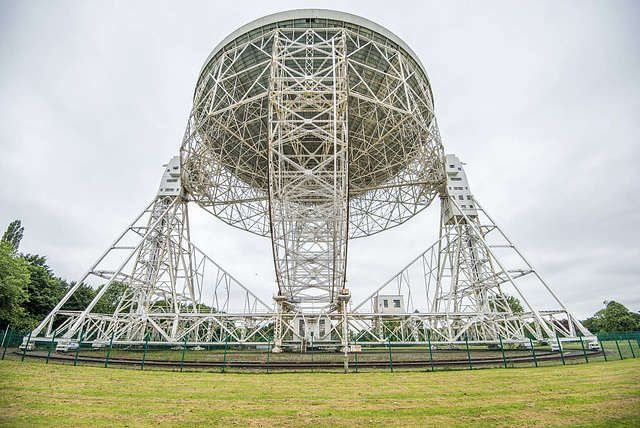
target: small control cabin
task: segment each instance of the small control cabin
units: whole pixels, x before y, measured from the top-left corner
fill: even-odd
[[[313,342],[327,342],[332,340],[332,336],[331,332],[332,326],[330,318],[325,315],[317,317],[295,317],[292,324],[297,328],[297,333],[300,340],[311,342],[313,333]]]
[[[174,156],[168,164],[164,165],[165,169],[158,192],[158,196],[176,196],[180,194],[181,190],[181,181],[180,160],[180,156]]]
[[[374,310],[376,313],[393,314],[401,314],[405,313],[405,308],[403,295],[379,295],[374,298]]]
[[[447,192],[451,200],[455,201],[455,204],[447,199],[443,200],[444,216],[443,220],[445,224],[450,224],[455,220],[462,221],[463,211],[466,216],[471,217],[477,216],[477,211],[462,163],[455,155],[450,154],[446,156]]]

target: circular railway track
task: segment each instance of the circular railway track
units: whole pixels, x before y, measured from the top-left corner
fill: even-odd
[[[272,360],[268,361],[264,360],[258,361],[230,359],[218,361],[184,361],[152,359],[144,359],[144,366],[174,370],[182,366],[186,369],[224,369],[231,370],[236,369],[261,371],[266,370],[268,365],[269,370],[292,371],[317,369],[332,370],[343,370],[344,362],[341,358],[330,361],[323,360],[309,361],[283,360]],[[501,355],[494,357],[488,357],[465,359],[439,358],[432,361],[428,359],[412,360],[403,360],[399,358],[403,353],[393,354],[392,364],[394,368],[430,368],[433,363],[433,367],[451,367],[480,366],[503,365],[504,361]],[[545,362],[563,359],[568,360],[584,358],[585,354],[581,351],[575,350],[566,350],[563,356],[554,352],[536,352],[535,359],[539,362]],[[360,359],[357,364],[358,369],[390,369],[390,360],[379,360],[373,361]],[[113,356],[109,358],[108,365],[141,366],[143,359]],[[507,363],[511,364],[534,363],[533,355],[519,355],[506,357]],[[82,355],[77,358],[78,363],[91,364],[105,364],[105,358],[101,356],[90,356]],[[64,362],[71,362],[75,360],[75,355],[52,353],[49,359]],[[33,358],[47,358],[47,352],[39,351],[26,352],[26,356]],[[600,355],[601,351],[586,351],[587,357],[594,357]],[[355,369],[356,363],[352,357],[349,362],[349,366]],[[376,353],[368,352],[363,354],[369,356]],[[242,354],[229,354],[230,358]],[[328,354],[316,353],[317,357]],[[21,356],[23,352],[15,352]]]

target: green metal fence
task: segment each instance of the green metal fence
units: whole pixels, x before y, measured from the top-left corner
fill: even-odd
[[[24,337],[30,333],[28,331],[16,330],[10,328],[6,329],[0,330],[0,341],[1,345],[0,350],[1,359],[5,359],[8,353],[10,353],[12,349],[17,348],[22,342]]]
[[[164,346],[151,342],[145,343],[141,346],[122,346],[108,341],[99,348],[92,347],[91,338],[85,338],[83,334],[79,346],[70,348],[65,352],[57,352],[56,347],[59,340],[57,336],[44,341],[32,342],[28,350],[18,349],[31,332],[10,329],[0,331],[2,359],[9,358],[20,360],[40,361],[44,364],[92,365],[98,367],[123,367],[144,370],[244,372],[248,371],[268,373],[290,371],[329,372],[342,371],[343,353],[314,348],[279,354],[271,354],[272,342],[265,342],[264,346],[250,349],[235,345],[224,345],[199,347],[185,346]],[[558,339],[542,343],[531,340],[524,346],[506,345],[500,336],[500,345],[478,345],[467,342],[453,346],[409,346],[388,342],[383,345],[362,348],[362,352],[348,353],[349,371],[358,373],[370,371],[432,371],[492,368],[539,367],[566,364],[580,364],[630,359],[640,357],[640,332],[599,333],[597,342],[582,340],[571,342],[562,342]],[[562,350],[558,349],[558,341]]]
[[[597,333],[597,335],[600,339],[605,341],[620,340],[640,340],[640,331],[625,331],[623,332],[605,332]]]
[[[634,358],[640,356],[640,332],[608,332],[606,333],[600,333],[597,335],[604,354],[603,356],[607,361]]]

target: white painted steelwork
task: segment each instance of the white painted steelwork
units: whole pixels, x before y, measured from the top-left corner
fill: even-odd
[[[214,49],[200,72],[179,159],[175,157],[166,165],[157,196],[57,305],[33,333],[34,341],[49,341],[55,329],[63,342],[78,341],[82,331],[96,347],[109,343],[139,345],[148,337],[149,343],[193,346],[229,343],[251,345],[263,344],[273,334],[273,352],[306,344],[314,333],[314,345],[341,346],[346,355],[349,343],[382,344],[389,340],[404,344],[502,343],[527,344],[527,334],[538,341],[594,339],[566,308],[472,195],[462,162],[453,154],[445,157],[434,112],[432,90],[424,68],[412,51],[393,33],[358,16],[323,10],[298,10],[263,17],[237,30]],[[353,305],[350,291],[345,288],[348,238],[367,236],[403,223],[429,205],[438,194],[441,201],[440,237],[437,242],[359,304]],[[187,205],[190,200],[234,227],[271,237],[277,284],[273,309],[197,249],[190,240]],[[93,301],[81,312],[62,309],[82,284],[94,278],[102,287]],[[125,290],[112,313],[95,313],[119,286]],[[531,295],[547,294],[557,309],[544,311],[533,308]],[[522,302],[525,310],[518,314],[509,304],[505,289]],[[204,296],[213,296],[205,305]],[[385,298],[393,307],[384,307]]]
[[[427,342],[430,336],[432,343],[442,344],[468,341],[472,343],[498,343],[501,337],[505,343],[527,344],[527,335],[538,341],[556,341],[556,335],[563,340],[578,340],[579,334],[590,340],[596,339],[564,306],[542,278],[489,215],[472,194],[462,164],[455,155],[446,155],[448,182],[441,192],[441,213],[440,238],[430,247],[354,308],[354,330],[358,331],[358,343],[370,341],[382,343],[390,335],[398,342]],[[404,315],[378,314],[380,298],[392,293],[403,296]],[[530,302],[533,298],[540,299],[544,294],[557,310],[538,311]],[[514,312],[510,306],[505,287],[523,304],[524,312]]]
[[[185,189],[195,202],[230,224],[263,235],[271,235],[279,293],[288,307],[337,307],[337,294],[344,288],[348,237],[366,236],[398,225],[428,206],[445,180],[442,167],[443,151],[435,119],[431,90],[425,70],[400,39],[378,26],[366,27],[366,20],[347,14],[318,10],[306,10],[269,16],[247,26],[214,50],[201,71],[182,151]]]

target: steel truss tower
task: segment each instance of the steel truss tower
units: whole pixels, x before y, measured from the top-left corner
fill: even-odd
[[[192,346],[227,343],[255,345],[274,335],[274,352],[305,345],[312,335],[316,344],[341,347],[345,353],[353,339],[360,344],[401,343],[528,343],[527,335],[539,341],[576,340],[578,335],[593,336],[576,320],[473,196],[461,163],[454,155],[445,155],[437,124],[429,79],[419,59],[401,39],[379,25],[353,15],[323,10],[299,10],[267,16],[240,28],[214,49],[201,70],[180,154],[166,165],[157,196],[75,285],[33,333],[36,341],[49,341],[55,331],[63,341],[77,341],[81,334],[98,347],[107,342],[134,345],[145,342]],[[428,206],[438,195],[441,202],[440,236],[436,243],[366,298],[355,305],[346,285],[348,239],[368,236],[402,224]],[[191,242],[187,206],[191,201],[233,226],[271,238],[277,285],[273,305],[267,304],[205,255]],[[102,288],[83,311],[65,311],[64,306],[85,282]],[[556,310],[536,310],[543,293]],[[525,310],[512,307],[509,295],[519,298]]]
[[[336,304],[338,292],[344,288],[348,219],[348,159],[346,34],[338,33],[328,38],[312,30],[297,34],[275,33],[274,38],[269,97],[269,165],[271,230],[279,294],[289,303],[300,307],[306,303]],[[297,55],[302,50],[305,56]]]
[[[496,344],[500,342],[527,345],[529,336],[538,341],[576,341],[580,335],[591,341],[596,339],[565,307],[534,268],[473,196],[462,163],[455,155],[446,155],[447,184],[441,190],[440,238],[431,246],[359,304],[355,306],[358,344],[368,340],[381,343],[390,336],[397,342],[414,343],[450,344],[460,342]],[[531,303],[533,299],[542,300],[544,296],[557,309],[540,311]],[[511,307],[509,296],[515,297],[523,303],[524,310],[515,312]],[[398,308],[385,309],[384,300],[397,303]]]
[[[117,344],[141,344],[149,333],[152,343],[182,344],[186,340],[193,346],[228,340],[227,334],[233,341],[260,342],[266,337],[260,329],[268,320],[261,315],[271,313],[272,309],[198,249],[190,240],[187,203],[181,183],[180,158],[175,156],[167,165],[156,197],[151,202],[70,290],[33,332],[34,338],[41,334],[50,338],[55,330],[61,342],[77,340],[83,331],[85,339],[97,346],[105,345],[113,335]],[[83,312],[63,310],[63,307],[82,285],[88,283],[100,284],[99,292]],[[112,313],[101,313],[97,308],[110,304]],[[245,326],[242,330],[234,329],[236,324]],[[119,297],[117,301],[113,301],[114,290]],[[259,313],[260,317],[256,319],[252,316]]]

